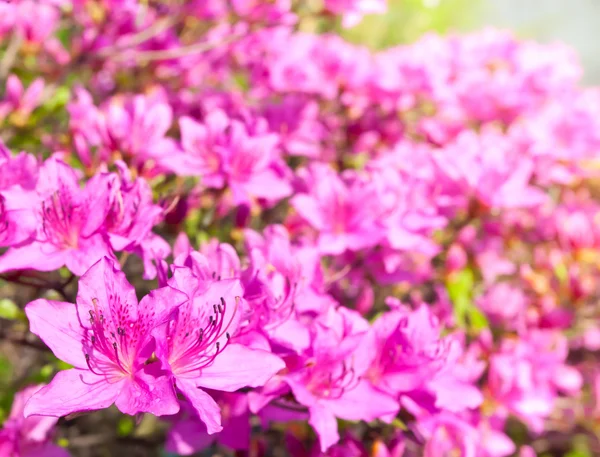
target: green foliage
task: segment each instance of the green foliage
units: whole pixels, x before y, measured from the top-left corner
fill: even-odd
[[[446,281],[446,286],[448,294],[453,304],[455,319],[459,327],[469,329],[476,333],[488,327],[489,325],[485,316],[474,304],[472,299],[472,295],[475,284],[475,276],[473,272],[470,268],[466,268],[458,272],[451,274]]]
[[[360,24],[349,30],[340,30],[341,34],[350,41],[364,44],[375,49],[379,49],[403,43],[413,42],[427,32],[434,32],[445,33],[472,28],[477,20],[477,14],[480,0],[388,0],[388,13],[384,15],[373,15],[365,17]]]
[[[5,420],[9,413],[14,395],[14,389],[9,389],[9,383],[12,377],[13,370],[9,360],[3,357],[0,357],[0,424]]]
[[[123,437],[130,435],[134,431],[135,427],[135,422],[133,417],[127,416],[122,416],[118,422],[117,427],[117,431],[118,435]]]
[[[565,453],[565,457],[592,457],[592,453],[589,446],[588,439],[585,435],[581,434],[575,436],[572,441],[573,449],[566,454]]]
[[[0,318],[8,320],[25,320],[25,316],[22,310],[10,299],[5,298],[0,300]]]

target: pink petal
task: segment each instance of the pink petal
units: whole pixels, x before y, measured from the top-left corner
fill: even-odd
[[[53,246],[48,244],[38,242],[34,242],[29,244],[9,249],[4,255],[0,256],[0,273],[8,271],[18,270],[33,269],[40,271],[52,271],[61,268],[64,264],[64,254]]]
[[[177,387],[181,390],[191,403],[202,421],[206,426],[208,434],[213,434],[219,432],[224,428],[221,425],[221,411],[219,406],[210,395],[198,387],[193,380],[177,379]]]
[[[199,451],[206,449],[214,440],[214,436],[208,435],[204,424],[198,420],[189,419],[176,423],[169,432],[168,439],[165,448],[167,452],[173,453],[184,456],[192,455]]]
[[[321,406],[316,406],[311,408],[310,409],[310,413],[309,424],[313,427],[319,438],[320,446],[322,452],[326,452],[328,448],[339,442],[340,437],[338,432],[337,421],[333,413]]]
[[[393,397],[382,392],[376,389],[368,382],[363,380],[353,389],[347,390],[339,399],[333,400],[327,400],[328,406],[336,416],[347,420],[363,420],[368,422],[377,419],[381,419],[387,422],[391,422],[398,412],[399,408],[399,404]]]
[[[188,300],[187,295],[180,291],[168,286],[152,290],[150,293],[143,297],[139,305],[140,310],[152,310],[151,324],[153,327],[164,323],[169,316],[171,312],[183,303]]]
[[[30,303],[24,308],[30,323],[30,331],[39,336],[58,358],[78,368],[87,368],[82,343],[85,337],[77,314],[76,305],[69,303],[39,299]]]
[[[79,317],[82,322],[87,322],[89,319],[89,311],[100,311],[106,316],[112,316],[112,307],[126,307],[128,311],[128,316],[130,320],[134,321],[138,319],[138,303],[135,290],[129,283],[124,273],[118,270],[110,259],[106,258],[102,258],[89,269],[79,280],[79,289],[77,299]]]
[[[72,249],[65,252],[65,263],[68,269],[75,274],[81,276],[93,265],[101,259],[105,257],[114,259],[113,253],[104,237],[100,234],[96,234],[89,238],[80,238],[78,249]]]
[[[323,214],[317,200],[310,196],[305,194],[300,194],[293,197],[290,203],[302,218],[303,218],[316,229],[322,229],[324,226]]]
[[[112,383],[107,382],[105,378],[84,370],[75,369],[58,372],[50,384],[34,394],[26,404],[24,410],[25,417],[36,415],[60,417],[65,416],[74,412],[99,410],[109,407],[116,399],[123,385],[123,381]]]
[[[125,414],[134,415],[143,412],[151,413],[157,416],[168,415],[172,415],[179,412],[180,407],[176,397],[171,376],[160,375],[157,371],[157,364],[152,364],[147,366],[141,371],[137,373],[134,379],[128,379],[123,385],[120,393],[115,402],[118,409]]]
[[[21,454],[21,457],[71,457],[70,453],[65,449],[50,443],[49,443],[40,448],[36,447],[26,452]]]
[[[285,363],[278,357],[266,351],[248,348],[239,344],[229,344],[222,353],[218,355],[212,365],[203,369],[201,374],[197,380],[197,384],[203,387],[230,392],[247,386],[252,387],[262,386],[279,371],[285,368]]]

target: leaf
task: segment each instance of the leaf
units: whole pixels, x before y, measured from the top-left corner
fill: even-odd
[[[118,435],[123,437],[129,435],[133,432],[135,427],[135,423],[132,417],[127,416],[123,416],[118,422],[117,427],[117,431]]]
[[[458,326],[472,331],[478,333],[482,330],[490,326],[486,317],[475,305],[472,300],[473,290],[475,286],[475,275],[471,269],[466,268],[462,270],[451,274],[446,281],[446,286],[448,294],[453,304],[454,315]]]
[[[454,273],[449,276],[446,283],[448,294],[453,304],[454,314],[458,325],[463,328],[467,327],[467,322],[466,318],[472,305],[471,295],[474,284],[474,276],[472,271],[468,268]]]
[[[12,300],[8,299],[0,299],[0,318],[11,320],[24,320],[25,316],[23,312]]]

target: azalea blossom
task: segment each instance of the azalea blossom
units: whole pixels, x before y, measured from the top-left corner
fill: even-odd
[[[60,417],[75,412],[102,409],[114,404],[123,412],[132,415],[142,412],[150,412],[157,415],[174,414],[180,410],[170,378],[157,363],[146,364],[156,346],[150,332],[167,319],[173,308],[185,298],[181,293],[168,287],[156,290],[138,302],[134,290],[123,273],[116,269],[111,260],[103,257],[81,277],[76,304],[39,299],[27,305],[26,312],[33,333],[37,334],[52,350],[55,355],[75,367],[58,373],[47,387],[43,388],[29,399],[24,410],[26,416],[49,416]]]

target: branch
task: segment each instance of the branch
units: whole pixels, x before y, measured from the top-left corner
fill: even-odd
[[[7,77],[14,63],[21,45],[23,38],[21,34],[17,34],[13,33],[13,34],[6,51],[0,63],[0,79],[3,79]]]

